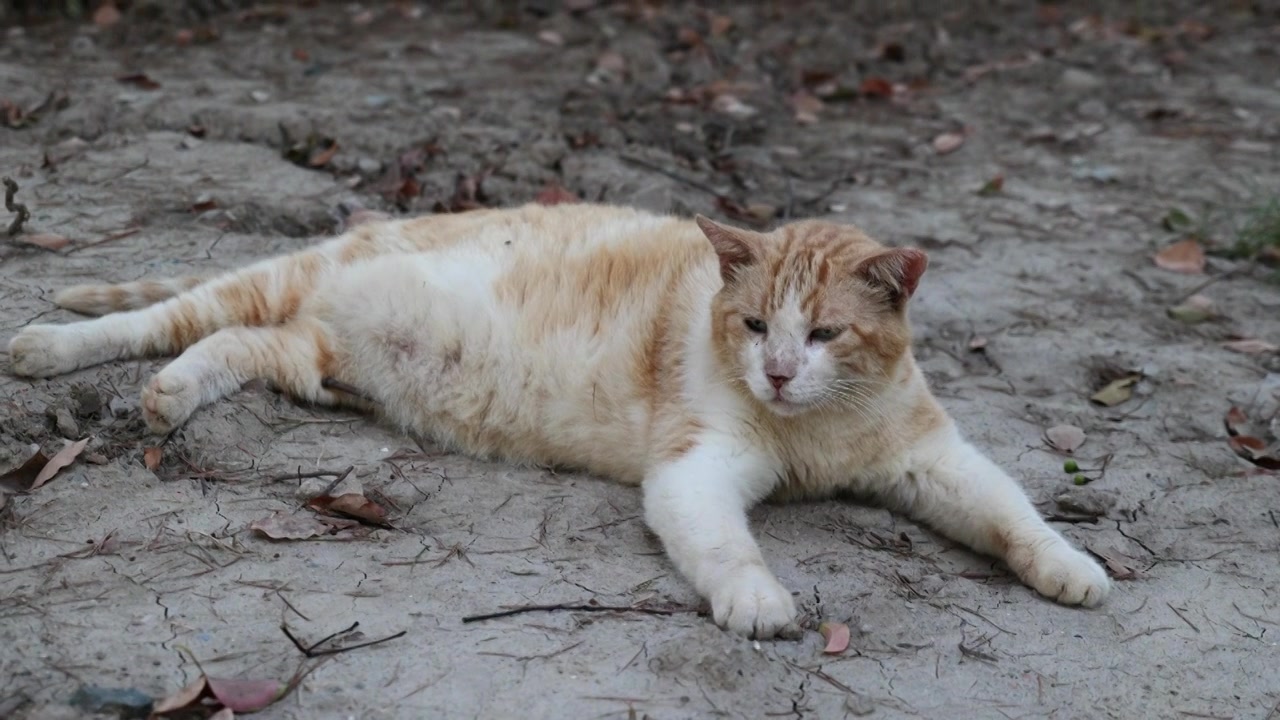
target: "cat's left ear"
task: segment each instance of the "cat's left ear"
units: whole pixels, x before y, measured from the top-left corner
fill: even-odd
[[[745,233],[734,228],[719,224],[701,215],[697,215],[694,220],[713,247],[719,259],[722,279],[727,284],[735,278],[739,270],[756,262],[756,254]]]
[[[857,267],[856,274],[888,292],[891,304],[896,308],[902,308],[915,292],[928,264],[928,257],[923,251],[913,248],[898,248],[888,250],[865,260]]]

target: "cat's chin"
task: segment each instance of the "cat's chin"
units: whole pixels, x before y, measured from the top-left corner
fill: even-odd
[[[811,408],[808,404],[800,403],[778,398],[772,398],[762,402],[768,410],[781,417],[794,417],[804,413]]]

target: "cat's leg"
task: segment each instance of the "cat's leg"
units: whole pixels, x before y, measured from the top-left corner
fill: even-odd
[[[336,363],[332,339],[322,324],[313,320],[297,320],[281,326],[265,328],[234,327],[219,331],[193,345],[151,379],[142,392],[143,417],[154,432],[165,433],[184,423],[196,409],[237,390],[247,381],[261,377],[273,382],[294,399],[325,405],[343,404],[368,410],[368,405],[358,398],[326,386],[325,379],[335,372]]]
[[[771,460],[728,438],[703,437],[689,452],[652,470],[643,483],[646,522],[659,538],[677,569],[692,582],[699,594],[711,601],[713,618],[718,625],[740,634],[757,637],[798,636],[793,598],[768,569],[759,548],[748,529],[746,510],[769,493],[776,483],[776,469]]]
[[[1096,561],[1076,548],[1043,520],[1016,481],[960,436],[952,426],[931,434],[914,449],[908,474],[884,490],[889,504],[975,550],[1002,559],[1021,580],[1041,594],[1065,605],[1098,606],[1110,590],[1109,578]]]

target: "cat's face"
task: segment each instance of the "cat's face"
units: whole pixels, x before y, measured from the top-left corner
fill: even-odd
[[[814,221],[793,223],[765,235],[697,219],[718,254],[725,286],[713,301],[713,331],[719,354],[735,378],[743,381],[754,398],[777,415],[792,416],[816,409],[867,409],[911,348],[905,307],[928,263],[923,251],[884,248],[853,227]]]

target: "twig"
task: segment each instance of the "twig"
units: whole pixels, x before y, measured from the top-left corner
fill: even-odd
[[[963,642],[959,642],[958,648],[963,656],[970,657],[979,660],[991,663],[998,663],[998,658],[992,655],[985,653],[974,648],[966,647]]]
[[[689,613],[697,613],[697,609],[683,608],[651,608],[631,606],[616,606],[577,604],[551,604],[547,605],[529,605],[491,613],[467,616],[461,618],[464,624],[489,620],[533,612],[554,612],[559,611],[582,612],[605,612],[626,613],[630,612],[662,616],[670,616]]]
[[[317,649],[322,645],[342,635],[352,632],[358,628],[359,622],[357,621],[347,628],[327,636],[308,646],[304,645],[289,629],[285,623],[280,624],[281,630],[299,651],[309,658],[330,655],[334,655],[387,642],[401,637],[407,634],[406,630],[378,639],[354,645],[336,648]]]
[[[8,227],[7,234],[12,237],[22,230],[23,226],[30,217],[30,213],[25,204],[14,202],[14,197],[20,188],[15,181],[6,176],[2,180],[5,191],[4,199],[5,209],[10,212],[15,212],[16,216]]]
[[[1175,607],[1167,601],[1166,604],[1179,618],[1189,626],[1198,634],[1200,633],[1200,629],[1188,619]]]
[[[1242,264],[1210,278],[1196,285],[1190,291],[1184,292],[1170,303],[1174,305],[1180,304],[1214,284],[1220,281],[1231,278],[1241,272],[1246,266]]]
[[[70,254],[78,252],[82,250],[98,246],[134,235],[141,232],[141,227],[134,226],[112,234],[91,242],[76,246],[68,250],[65,254]]]
[[[354,465],[343,470],[328,470],[312,471],[304,473],[300,471],[283,475],[276,476],[266,479],[271,483],[313,478],[339,476],[340,478],[344,478],[354,469]],[[337,482],[332,486],[336,486]]]

